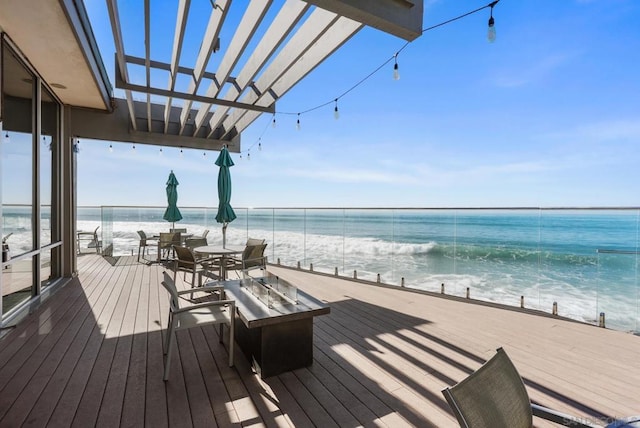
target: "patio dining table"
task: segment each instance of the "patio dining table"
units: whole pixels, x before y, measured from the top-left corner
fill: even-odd
[[[220,276],[221,280],[226,280],[226,261],[228,257],[232,255],[241,254],[244,250],[246,246],[240,245],[229,245],[225,246],[219,245],[209,245],[205,246],[195,247],[193,250],[195,253],[202,254],[212,257],[218,256],[221,258],[220,267]]]

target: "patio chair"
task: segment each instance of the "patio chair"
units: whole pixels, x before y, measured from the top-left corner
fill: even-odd
[[[234,328],[235,306],[234,300],[210,300],[202,302],[196,302],[192,299],[184,298],[186,294],[197,292],[210,293],[223,290],[223,286],[213,286],[203,287],[197,290],[177,290],[174,281],[166,271],[162,273],[165,279],[161,283],[169,293],[170,309],[164,351],[166,355],[163,380],[168,381],[170,363],[175,332],[179,330],[193,327],[211,325],[220,325],[219,338],[220,343],[223,343],[223,327],[226,323],[229,327],[229,339],[228,343],[229,363],[230,368],[234,365]]]
[[[466,428],[531,428],[533,424],[533,415],[561,425],[582,428],[593,428],[602,426],[589,423],[582,418],[577,418],[531,403],[524,384],[517,370],[503,348],[499,348],[494,356],[473,373],[456,385],[441,391],[449,404],[461,427]]]
[[[196,276],[198,279],[198,287],[202,286],[202,274],[209,277],[218,278],[212,271],[218,269],[218,267],[212,263],[218,259],[206,258],[197,258],[191,248],[173,245],[176,256],[173,265],[174,277],[174,281],[176,280],[178,272],[184,272],[184,280],[186,283],[187,273],[191,273],[191,288],[195,287]]]
[[[209,229],[205,229],[202,234],[201,237],[201,238],[205,238],[205,240],[209,232]]]
[[[169,259],[169,255],[173,252],[173,245],[179,246],[181,242],[181,233],[170,233],[162,232],[159,234],[158,247],[158,260],[164,258],[165,260]]]
[[[97,253],[99,254],[101,249],[101,242],[98,238],[97,230],[101,227],[97,226],[93,232],[89,231],[77,231],[76,244],[77,242],[77,253],[80,254],[81,250],[80,246],[82,241],[88,240],[89,242],[87,246],[89,248],[95,248]]]
[[[225,270],[243,271],[245,273],[250,270],[261,268],[263,269],[266,267],[267,259],[264,253],[267,245],[264,239],[259,239],[249,238],[241,255],[241,257],[230,257],[225,259]],[[236,274],[240,277],[239,273]]]
[[[138,230],[137,232],[140,238],[139,243],[138,254],[137,261],[140,262],[141,248],[142,250],[142,258],[146,260],[144,257],[146,251],[148,255],[148,247],[151,246],[150,242],[156,245],[158,240],[153,238],[149,238],[143,230]]]

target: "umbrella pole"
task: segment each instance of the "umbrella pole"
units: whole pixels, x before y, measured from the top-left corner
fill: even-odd
[[[226,230],[228,223],[225,222],[223,225],[222,229],[223,241],[223,248],[226,248]]]

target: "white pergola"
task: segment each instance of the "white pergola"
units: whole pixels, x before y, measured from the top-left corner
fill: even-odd
[[[189,13],[202,13],[202,1],[197,6],[190,0],[179,0],[173,33],[170,63],[160,62],[151,57],[151,21],[156,13],[150,0],[144,0],[144,14],[138,22],[144,22],[145,56],[141,57],[127,55],[117,0],[107,0],[116,53],[115,87],[124,90],[125,100],[115,105],[125,104],[131,133],[137,136],[144,133],[156,135],[153,141],[164,140],[166,145],[218,149],[225,143],[232,151],[240,151],[239,135],[263,113],[274,113],[277,101],[365,25],[370,25],[408,40],[413,40],[422,33],[423,0],[309,0],[254,0],[248,1],[210,0],[208,23],[194,63],[186,65],[183,59]],[[145,76],[143,83],[133,83],[129,71],[131,65],[144,66]],[[154,70],[162,70],[170,75],[165,87],[152,84],[151,77]],[[175,90],[179,73],[191,80],[186,91]],[[221,43],[219,35],[224,25],[235,29],[233,37]],[[215,71],[207,68],[212,55],[219,57]],[[134,94],[142,95],[143,102],[134,100]],[[238,8],[243,13],[230,13],[231,8]],[[230,16],[242,17],[235,21]]]

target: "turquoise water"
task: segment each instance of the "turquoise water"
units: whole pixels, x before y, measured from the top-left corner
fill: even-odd
[[[640,286],[638,280],[639,210],[475,210],[251,209],[235,209],[238,217],[227,229],[227,243],[242,244],[249,236],[267,239],[269,261],[308,268],[313,264],[313,270],[350,276],[356,271],[359,278],[375,281],[379,274],[382,282],[440,292],[441,283],[448,294],[464,296],[468,287],[472,298],[498,302],[518,306],[523,295],[526,306],[548,312],[557,301],[558,314],[595,323],[601,311],[606,313],[607,327],[638,331],[640,322]],[[101,208],[78,208],[78,229],[91,230],[100,224],[103,242],[114,244],[114,254],[130,254],[137,251],[137,230],[142,229],[149,233],[165,231],[171,226],[161,218],[165,208],[112,208],[104,209],[104,222]],[[215,208],[181,208],[184,219],[177,225],[199,235],[205,228],[210,230],[209,243],[221,243],[221,226],[215,222]],[[5,232],[25,222],[19,212],[7,213],[6,208],[3,220]],[[10,242],[18,246],[20,232],[18,227]]]

